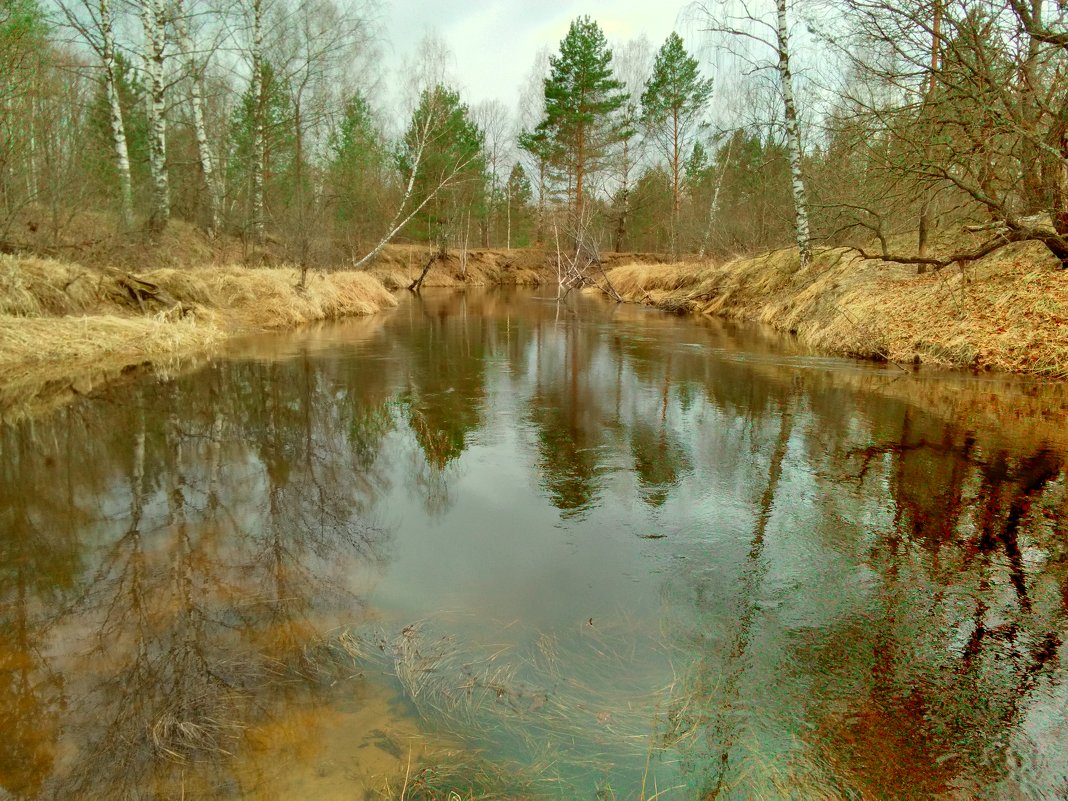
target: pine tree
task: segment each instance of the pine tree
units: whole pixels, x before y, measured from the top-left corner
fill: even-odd
[[[531,184],[522,165],[518,161],[511,169],[505,190],[507,206],[507,247],[528,247],[531,243],[530,221],[533,195]]]
[[[623,84],[614,77],[611,65],[612,53],[598,24],[586,16],[574,20],[560,46],[560,53],[550,58],[550,76],[544,80],[545,118],[539,127],[552,147],[546,146],[545,151],[560,153],[568,177],[569,195],[577,219],[581,220],[590,175],[597,172],[607,154],[618,139],[617,123],[613,117],[626,101]]]
[[[689,55],[680,36],[672,31],[656,56],[652,76],[642,97],[643,119],[651,135],[659,144],[668,161],[672,180],[673,232],[676,227],[681,204],[681,185],[683,174],[683,159],[712,92],[712,79],[702,79],[696,59]]]
[[[370,226],[374,210],[371,195],[381,182],[382,171],[386,163],[386,153],[369,104],[365,97],[357,91],[345,105],[337,129],[330,138],[329,147],[330,158],[327,171],[327,181],[334,201],[337,220],[348,225]]]

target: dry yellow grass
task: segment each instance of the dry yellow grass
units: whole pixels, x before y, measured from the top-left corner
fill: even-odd
[[[1006,248],[975,264],[917,276],[913,267],[861,259],[845,248],[820,251],[807,268],[801,270],[796,251],[789,249],[721,264],[628,265],[609,271],[608,279],[625,300],[652,304],[660,307],[764,323],[780,331],[795,333],[803,343],[822,350],[901,363],[918,361],[949,366],[966,366],[1061,378],[1068,377],[1068,275],[1041,245],[1024,243]]]
[[[156,361],[171,358],[184,352],[206,348],[218,342],[225,334],[213,320],[201,320],[191,315],[176,320],[165,313],[148,317],[134,318],[109,315],[51,318],[35,318],[0,316],[0,380],[14,373],[55,362],[71,362],[80,365],[103,358],[114,359],[132,358],[136,361]]]
[[[201,267],[184,270],[164,268],[137,277],[159,287],[166,303],[138,303],[121,283],[125,273],[32,257],[0,256],[0,405],[7,408],[44,394],[64,394],[83,379],[95,384],[101,375],[112,375],[129,365],[148,363],[169,372],[198,353],[206,352],[231,335],[251,331],[296,326],[314,321],[370,314],[396,305],[396,300],[377,278],[362,272],[309,273],[305,288],[298,287],[300,272],[292,268]]]

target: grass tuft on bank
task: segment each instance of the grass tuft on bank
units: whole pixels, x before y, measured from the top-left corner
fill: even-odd
[[[820,250],[808,267],[801,269],[796,249],[787,249],[719,264],[690,262],[666,265],[631,264],[610,270],[607,278],[625,300],[669,309],[766,324],[782,332],[796,334],[802,343],[825,351],[904,364],[918,362],[1023,373],[1052,378],[1068,378],[1068,273],[1036,242],[1009,246],[976,263],[920,275],[914,267],[860,258],[852,250],[841,248]]]
[[[183,361],[207,352],[232,335],[262,330],[295,327],[315,321],[370,314],[396,306],[396,300],[379,280],[364,272],[309,272],[305,286],[300,286],[300,271],[294,268],[201,267],[186,269],[163,268],[140,274],[37,257],[0,255],[0,406],[8,409],[40,400],[43,395],[64,394],[97,384],[131,366],[149,363],[164,371],[173,371]]]

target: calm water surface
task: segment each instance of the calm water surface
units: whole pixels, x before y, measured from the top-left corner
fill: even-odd
[[[378,317],[245,341],[203,368],[170,380],[131,381],[37,419],[0,428],[0,797],[23,799],[357,799],[399,797],[407,773],[406,797],[645,798],[1062,799],[1068,792],[1068,691],[1065,684],[1068,581],[1067,392],[989,377],[908,375],[894,368],[816,357],[753,332],[580,298],[561,306],[534,293],[499,291],[464,295],[427,292]]]

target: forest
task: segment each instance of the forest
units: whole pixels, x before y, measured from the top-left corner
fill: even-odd
[[[415,45],[398,78],[382,68],[384,41],[376,2],[330,0],[4,0],[0,5],[0,243],[8,251],[30,248],[70,256],[105,229],[152,239],[174,219],[192,223],[208,236],[236,236],[251,250],[268,243],[284,261],[305,266],[367,266],[391,240],[449,249],[539,247],[726,257],[796,244],[805,263],[818,246],[856,246],[862,255],[934,268],[973,260],[1014,241],[1035,239],[1062,261],[1068,257],[1068,8],[1048,0],[847,0],[839,3],[708,0],[683,9],[689,39],[609,41],[596,19],[580,15],[556,47],[547,42],[511,99],[467,102],[446,41],[431,33]],[[964,229],[972,236],[935,249],[936,231]],[[86,209],[99,210],[103,222],[85,223]]]

